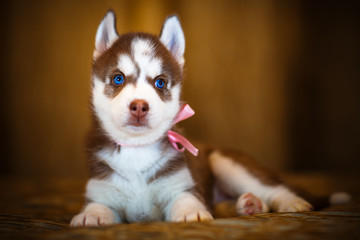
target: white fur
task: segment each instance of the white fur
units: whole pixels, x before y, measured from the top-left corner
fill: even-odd
[[[140,76],[138,77],[138,81],[146,81],[146,77],[148,76],[153,79],[157,76],[161,74],[162,66],[162,61],[159,59],[155,57],[154,48],[154,47],[148,40],[140,39],[135,39],[132,43],[132,53],[134,57],[135,61],[138,65],[140,69]]]
[[[145,145],[153,143],[162,137],[171,126],[176,115],[180,108],[179,98],[180,96],[180,87],[179,85],[172,87],[172,100],[167,102],[162,101],[153,88],[149,83],[143,82],[136,85],[127,85],[114,99],[110,99],[106,96],[104,94],[105,83],[95,77],[94,79],[93,96],[93,103],[96,114],[100,119],[105,130],[114,141],[127,145]],[[130,113],[128,106],[134,99],[142,99],[148,102],[150,111],[147,116],[148,120],[148,125],[143,127],[134,127],[128,124],[128,120]]]
[[[125,54],[121,55],[120,55],[118,63],[118,67],[125,75],[126,76],[135,75],[136,73],[136,68],[135,64],[131,59],[129,55],[123,55]],[[108,84],[110,81],[110,79],[107,80],[109,80]]]
[[[184,61],[185,41],[184,34],[179,21],[177,17],[176,16],[172,16],[165,21],[160,38],[161,41],[173,55],[179,64],[182,66],[184,65]]]
[[[112,174],[101,180],[95,178],[88,180],[86,197],[92,202],[86,206],[82,212],[73,218],[71,226],[94,226],[119,222],[126,222],[164,220],[178,220],[179,216],[187,221],[212,219],[211,215],[200,201],[187,191],[194,188],[194,183],[188,168],[184,167],[170,175],[164,176],[153,181],[149,181],[169,161],[177,157],[179,153],[173,148],[164,149],[160,140],[173,125],[173,121],[180,108],[180,84],[173,86],[170,81],[167,86],[171,94],[171,100],[163,101],[147,78],[154,79],[162,73],[162,59],[155,57],[154,47],[150,41],[138,38],[131,43],[131,55],[119,55],[117,66],[124,73],[125,77],[132,75],[136,80],[135,84],[127,83],[113,99],[105,95],[105,86],[112,80],[108,78],[104,81],[93,75],[93,90],[92,101],[95,113],[99,119],[106,134],[115,141],[122,144],[120,151],[111,147],[100,149],[95,156],[115,170]],[[178,20],[169,18],[166,22],[163,31],[162,40],[179,62],[183,65],[184,37]],[[114,27],[114,16],[112,11],[105,16],[98,29],[94,59],[111,46],[118,36]],[[146,101],[150,107],[146,117],[146,124],[140,128],[129,124],[131,113],[129,109],[130,103],[139,99]]]
[[[142,172],[134,171],[125,175],[125,176],[115,173],[109,178],[105,180],[97,180],[93,179],[89,180],[87,187],[87,192],[86,196],[94,202],[101,203],[113,209],[119,213],[120,221],[136,222],[137,221],[157,221],[169,219],[169,211],[166,209],[170,209],[173,203],[173,199],[177,199],[182,193],[188,189],[193,187],[194,184],[187,168],[183,168],[172,175],[160,179],[148,185],[145,175]]]
[[[182,222],[191,221],[197,221],[212,220],[213,218],[210,213],[206,210],[205,206],[195,197],[191,194],[186,192],[183,192],[178,198],[174,200],[173,204],[171,204],[169,210],[168,221]]]
[[[102,204],[93,202],[93,203],[88,204],[82,212],[74,217],[71,222],[70,225],[71,227],[90,226],[95,226],[108,225],[116,223],[120,221],[118,213],[112,210],[106,206]]]
[[[154,175],[158,169],[160,169],[171,159],[177,157],[178,153],[175,149],[170,148],[163,152],[161,148],[162,147],[160,142],[155,143],[150,145],[146,145],[141,147],[121,147],[121,151],[113,150],[110,148],[106,148],[101,150],[97,153],[97,157],[107,162],[111,168],[115,170],[118,174],[124,178],[131,178],[132,175],[142,173],[144,176],[144,180]]]
[[[154,88],[146,79],[147,77],[154,78],[161,74],[162,66],[161,60],[155,57],[153,46],[149,41],[142,39],[135,39],[132,43],[132,53],[135,62],[127,55],[121,55],[119,58],[118,67],[126,75],[134,75],[136,71],[136,64],[139,68],[140,72],[135,85],[131,84],[126,85],[114,99],[110,99],[104,95],[104,89],[106,85],[111,80],[107,78],[105,83],[96,77],[94,77],[93,97],[92,101],[97,115],[100,119],[104,128],[110,137],[116,142],[126,145],[144,145],[153,143],[163,136],[171,127],[174,119],[180,108],[179,97],[180,99],[180,85],[171,87],[172,100],[164,102],[159,96]],[[149,105],[149,111],[147,115],[147,126],[135,127],[127,123],[131,114],[129,110],[130,103],[138,98],[146,101]]]
[[[174,149],[170,148],[163,153],[161,149],[161,143],[158,142],[150,145],[139,147],[122,147],[120,152],[111,148],[106,148],[101,150],[97,153],[97,157],[108,163],[111,168],[115,170],[115,173],[103,180],[90,179],[88,183],[86,197],[95,202],[103,204],[115,210],[119,215],[119,221],[126,221],[130,222],[139,221],[151,221],[169,219],[169,210],[174,199],[183,192],[192,188],[194,184],[191,176],[189,170],[185,167],[174,174],[160,179],[150,184],[149,185],[148,180],[171,159],[175,158],[179,153]]]
[[[273,210],[282,212],[287,211],[305,211],[312,209],[311,205],[301,198],[297,196],[286,187],[282,185],[271,186],[262,184],[259,180],[249,173],[247,169],[235,162],[230,158],[223,155],[219,152],[215,150],[209,157],[212,170],[219,181],[222,188],[227,193],[235,196],[239,196],[245,193],[249,192],[253,193],[273,209]]]

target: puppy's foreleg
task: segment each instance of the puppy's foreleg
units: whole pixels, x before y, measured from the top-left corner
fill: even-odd
[[[75,216],[74,216],[72,220],[71,219],[70,227],[87,227],[92,226],[90,227],[109,225],[117,223],[120,221],[119,215],[117,213],[106,206],[102,204],[93,202],[87,205],[82,212]]]
[[[177,197],[169,207],[168,213],[165,220],[179,222],[202,221],[212,220],[213,218],[211,214],[207,210],[203,203],[200,202],[195,196],[188,192],[184,192]]]

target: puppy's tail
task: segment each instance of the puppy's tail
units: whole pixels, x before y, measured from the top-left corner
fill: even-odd
[[[346,192],[335,192],[331,194],[326,196],[316,196],[312,194],[306,194],[305,197],[313,206],[315,211],[316,210],[321,210],[328,207],[332,206],[345,204],[349,202],[350,202],[351,198],[350,194]]]
[[[328,201],[331,206],[336,205],[346,204],[346,203],[350,202],[351,198],[351,195],[349,193],[345,192],[335,192],[331,194]]]
[[[318,211],[331,206],[346,204],[350,202],[351,200],[351,196],[349,193],[342,191],[336,191],[329,194],[317,194],[313,192],[311,192],[301,187],[295,186],[290,186],[290,190],[291,188],[297,195],[302,197],[310,203],[313,207],[313,209]]]

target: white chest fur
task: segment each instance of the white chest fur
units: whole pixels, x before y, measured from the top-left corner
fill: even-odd
[[[138,148],[130,147],[122,147],[121,151],[106,149],[101,150],[97,155],[109,164],[115,171],[112,175],[103,180],[90,179],[87,186],[87,198],[95,202],[105,204],[117,212],[122,220],[131,222],[138,221],[144,221],[163,220],[166,214],[167,208],[178,195],[182,192],[193,187],[193,181],[188,169],[184,168],[171,175],[161,178],[156,181],[149,183],[149,179],[171,159],[176,157],[178,153],[174,149],[170,148],[162,152],[160,143],[155,145]]]
[[[133,175],[141,174],[147,176],[149,176],[155,172],[163,166],[170,159],[176,157],[177,152],[172,149],[170,149],[163,151],[159,142],[154,144],[141,147],[121,147],[120,151],[107,148],[102,150],[97,153],[98,158],[106,162],[114,170],[119,174],[125,178],[130,177]]]

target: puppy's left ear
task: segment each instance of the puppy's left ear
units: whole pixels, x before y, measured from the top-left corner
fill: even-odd
[[[177,16],[174,15],[167,18],[164,23],[160,35],[160,40],[172,54],[180,65],[182,68],[184,64],[184,62],[185,40],[183,31],[179,20]]]

